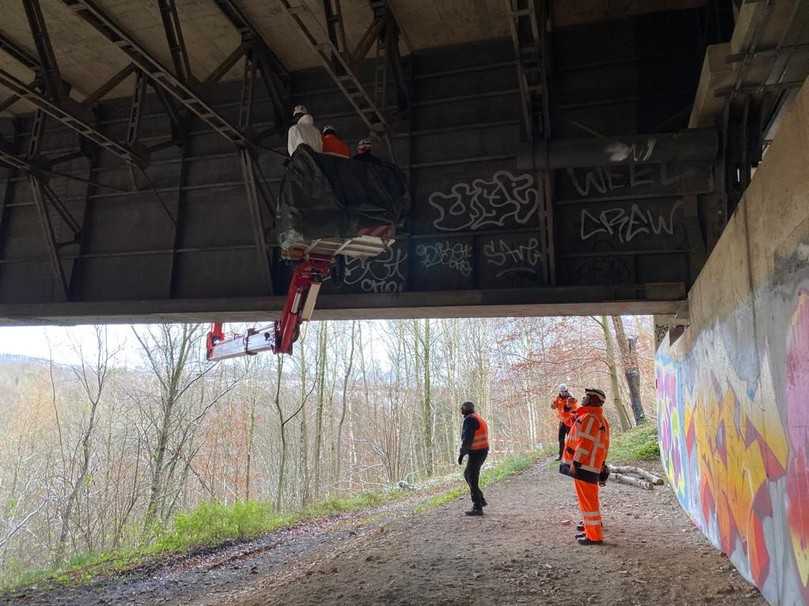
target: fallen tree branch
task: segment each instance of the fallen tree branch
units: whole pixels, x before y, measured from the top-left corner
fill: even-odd
[[[653,490],[653,484],[645,480],[640,479],[627,475],[613,471],[610,476],[610,479],[617,482],[638,487],[647,490]]]
[[[610,465],[611,472],[612,471],[625,474],[640,476],[639,477],[655,485],[664,485],[664,480],[658,476],[648,471],[638,467],[632,466],[618,466]]]

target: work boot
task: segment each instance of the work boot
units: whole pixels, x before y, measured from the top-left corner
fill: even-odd
[[[578,544],[583,546],[592,545],[600,545],[604,542],[600,540],[594,540],[588,539],[586,536],[577,538]]]
[[[483,509],[479,507],[472,507],[474,508],[470,510],[465,512],[465,515],[470,516],[480,516],[484,515]]]
[[[481,501],[481,507],[486,507],[488,504],[485,498],[482,498]]]

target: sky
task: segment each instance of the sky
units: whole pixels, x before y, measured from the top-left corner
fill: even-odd
[[[95,338],[92,326],[60,327],[51,326],[47,327],[0,327],[0,353],[28,356],[37,358],[48,359],[52,353],[55,362],[69,364],[76,362],[78,357],[75,347],[79,346],[89,351],[94,351]],[[108,341],[112,347],[125,341],[132,341],[130,325],[108,325]],[[124,358],[131,359],[135,351],[125,351]]]

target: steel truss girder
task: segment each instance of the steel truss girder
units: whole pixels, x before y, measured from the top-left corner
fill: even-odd
[[[266,43],[263,37],[243,11],[234,0],[213,0],[225,16],[233,25],[241,35],[246,45],[259,46],[266,53],[273,71],[281,80],[288,80],[289,76],[288,70],[277,56],[269,47]]]
[[[49,37],[45,20],[40,7],[39,0],[22,0],[39,59],[39,67],[38,72],[41,77],[43,86],[49,97],[56,101],[61,101],[65,92],[65,86],[60,74],[57,61]]]
[[[130,163],[145,165],[145,159],[134,150],[113,140],[80,118],[66,110],[56,103],[48,99],[28,85],[19,80],[4,70],[0,68],[0,84],[8,88],[16,95],[26,100],[39,110],[115,155]]]
[[[387,132],[388,126],[382,111],[373,101],[360,82],[358,77],[349,64],[327,36],[317,37],[306,24],[300,16],[305,12],[309,13],[313,22],[318,22],[305,4],[293,8],[288,0],[280,0],[282,8],[295,23],[302,36],[310,47],[318,56],[324,68],[342,92],[371,132],[382,133]],[[337,59],[335,64],[332,59]]]
[[[9,55],[17,61],[32,71],[36,72],[40,68],[40,64],[37,58],[32,55],[26,50],[20,47],[13,41],[0,31],[0,49]]]
[[[159,0],[159,7],[166,36],[176,73],[181,80],[189,83],[194,80],[187,51],[182,32],[180,20],[177,12],[175,0]]]
[[[271,267],[268,255],[270,250],[259,199],[261,194],[257,183],[255,159],[251,150],[246,148],[240,148],[239,155],[247,202],[260,270],[269,295],[273,292]],[[239,124],[242,129],[248,129],[252,123],[252,115],[257,67],[249,56],[245,60],[239,119]]]
[[[535,0],[505,0],[509,14],[509,22],[515,54],[517,61],[518,81],[521,97],[523,118],[527,136],[531,142],[535,135],[542,134],[545,129],[544,94],[545,67],[543,63],[543,35],[544,21],[538,13]]]
[[[217,132],[236,145],[242,147],[248,147],[252,145],[247,137],[222,116],[177,76],[172,73],[148,51],[136,41],[90,0],[61,0],[65,5],[108,40],[114,44],[130,57],[133,63],[155,83],[165,90],[190,111]]]
[[[241,35],[242,43],[211,76],[219,79],[228,69],[232,68],[242,55],[246,55],[246,61],[254,63],[261,76],[273,106],[277,133],[283,133],[286,125],[289,108],[289,92],[288,87],[285,83],[289,78],[289,74],[282,62],[269,47],[258,30],[234,0],[214,0],[221,11]]]

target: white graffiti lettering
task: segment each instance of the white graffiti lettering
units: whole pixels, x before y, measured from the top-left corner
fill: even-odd
[[[603,233],[617,239],[621,243],[630,243],[636,236],[652,234],[656,235],[665,234],[670,236],[674,234],[674,215],[683,204],[682,200],[678,200],[672,207],[667,218],[661,214],[655,216],[652,210],[642,210],[637,204],[633,204],[629,210],[622,208],[613,208],[600,212],[596,217],[586,209],[582,209],[580,218],[581,222],[580,232],[581,240],[584,241],[598,234]]]
[[[612,143],[606,146],[605,150],[611,162],[623,162],[631,158],[632,162],[645,162],[651,160],[656,143],[656,139],[650,138],[644,142],[635,143],[628,145],[622,142],[618,142]]]
[[[506,171],[498,171],[490,180],[476,179],[469,183],[462,182],[453,185],[449,194],[434,192],[428,197],[429,204],[438,211],[438,217],[432,222],[435,230],[446,231],[477,230],[486,227],[504,227],[510,219],[517,224],[524,225],[537,213],[540,202],[540,192],[534,185],[534,177],[529,174],[515,176]]]
[[[582,172],[569,167],[566,172],[578,195],[582,197],[589,197],[593,195],[603,195],[616,191],[629,191],[640,188],[658,185],[666,187],[679,181],[694,171],[690,168],[682,169],[678,172],[672,173],[666,165],[643,165],[637,166],[631,164],[627,166],[610,166],[589,168]]]
[[[422,264],[425,269],[440,265],[446,266],[457,271],[462,275],[466,277],[470,276],[472,272],[472,266],[471,262],[472,252],[471,244],[463,242],[438,241],[427,244],[419,244],[416,248],[416,254],[421,260]]]
[[[501,239],[497,240],[491,239],[484,244],[483,252],[487,263],[499,267],[496,273],[497,278],[512,273],[529,273],[536,275],[541,256],[540,244],[538,238],[530,238],[525,243],[519,244],[513,242],[509,243]]]
[[[363,292],[376,293],[397,293],[403,291],[405,279],[403,271],[406,265],[407,255],[406,251],[402,249],[390,248],[380,256],[372,258],[346,258],[344,275],[343,280],[346,285],[359,287]]]

